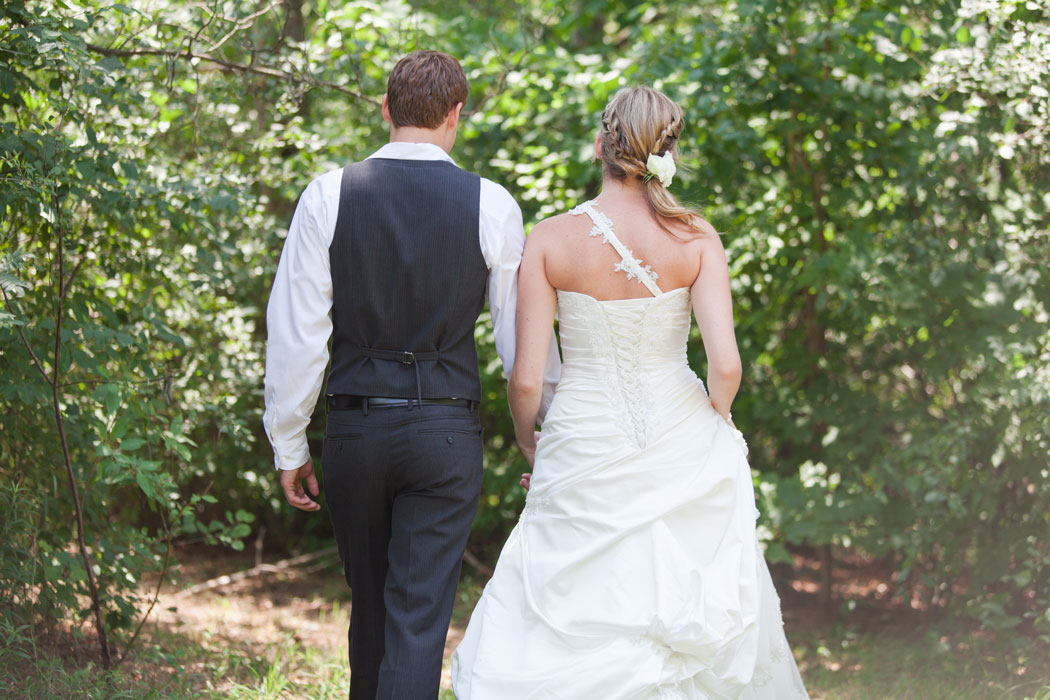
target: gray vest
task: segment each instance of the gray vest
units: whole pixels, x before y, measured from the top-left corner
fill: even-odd
[[[479,243],[480,178],[446,161],[423,161],[374,158],[347,166],[343,170],[337,221],[329,251],[333,290],[333,334],[331,370],[326,390],[327,394],[406,398],[465,398],[480,401],[480,383],[473,328],[485,302],[488,271]]]

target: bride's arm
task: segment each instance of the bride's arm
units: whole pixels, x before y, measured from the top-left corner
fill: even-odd
[[[515,428],[516,439],[531,468],[535,449],[535,429],[541,405],[545,370],[551,345],[556,304],[556,293],[545,273],[543,224],[541,222],[527,238],[519,272],[516,327],[516,344],[515,361],[508,383],[508,398]]]
[[[718,235],[712,235],[700,239],[701,255],[700,271],[691,289],[693,308],[701,334],[708,363],[707,387],[712,404],[717,412],[728,420],[730,407],[739,387],[742,373],[740,359],[735,336],[728,266],[724,249]]]

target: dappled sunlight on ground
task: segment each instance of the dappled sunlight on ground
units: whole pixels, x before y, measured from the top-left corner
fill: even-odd
[[[175,584],[166,584],[132,656],[121,667],[121,678],[109,687],[126,689],[132,697],[153,700],[345,700],[349,683],[346,642],[351,597],[334,552],[313,557],[304,565],[281,564],[276,556],[263,564],[251,554],[199,549],[179,553],[185,563]],[[1014,700],[1050,698],[1050,648],[976,629],[970,620],[951,618],[938,611],[913,610],[905,597],[893,598],[891,582],[868,562],[841,562],[834,576],[835,598],[830,608],[820,604],[818,568],[813,560],[800,559],[795,566],[775,565],[771,569],[780,594],[787,636],[813,700]],[[58,629],[37,639],[40,658],[29,673],[0,652],[0,697],[29,700],[111,696],[83,693],[83,684],[105,685],[92,660],[98,656],[89,625],[76,630]],[[441,700],[451,700],[449,662],[487,577],[468,565],[460,587],[445,648]]]

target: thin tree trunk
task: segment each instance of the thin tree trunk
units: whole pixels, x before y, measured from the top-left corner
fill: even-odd
[[[54,414],[63,454],[65,470],[74,502],[74,509],[77,525],[77,543],[85,567],[91,601],[91,609],[94,614],[100,647],[103,668],[109,670],[111,666],[111,658],[96,580],[86,545],[83,511],[76,478],[64,426],[64,420],[61,408],[61,395],[60,391],[62,323],[64,296],[72,281],[64,283],[64,252],[61,207],[56,198],[54,215],[56,222],[53,229],[57,237],[57,249],[58,279],[55,318],[55,338],[52,373],[50,377]]]

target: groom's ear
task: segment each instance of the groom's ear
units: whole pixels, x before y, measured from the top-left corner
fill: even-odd
[[[384,122],[392,124],[392,120],[389,109],[388,99],[388,95],[384,94],[382,99],[381,110],[382,117]]]
[[[463,102],[459,102],[450,110],[446,118],[446,127],[449,129],[455,129],[458,127],[458,123],[464,103]]]

